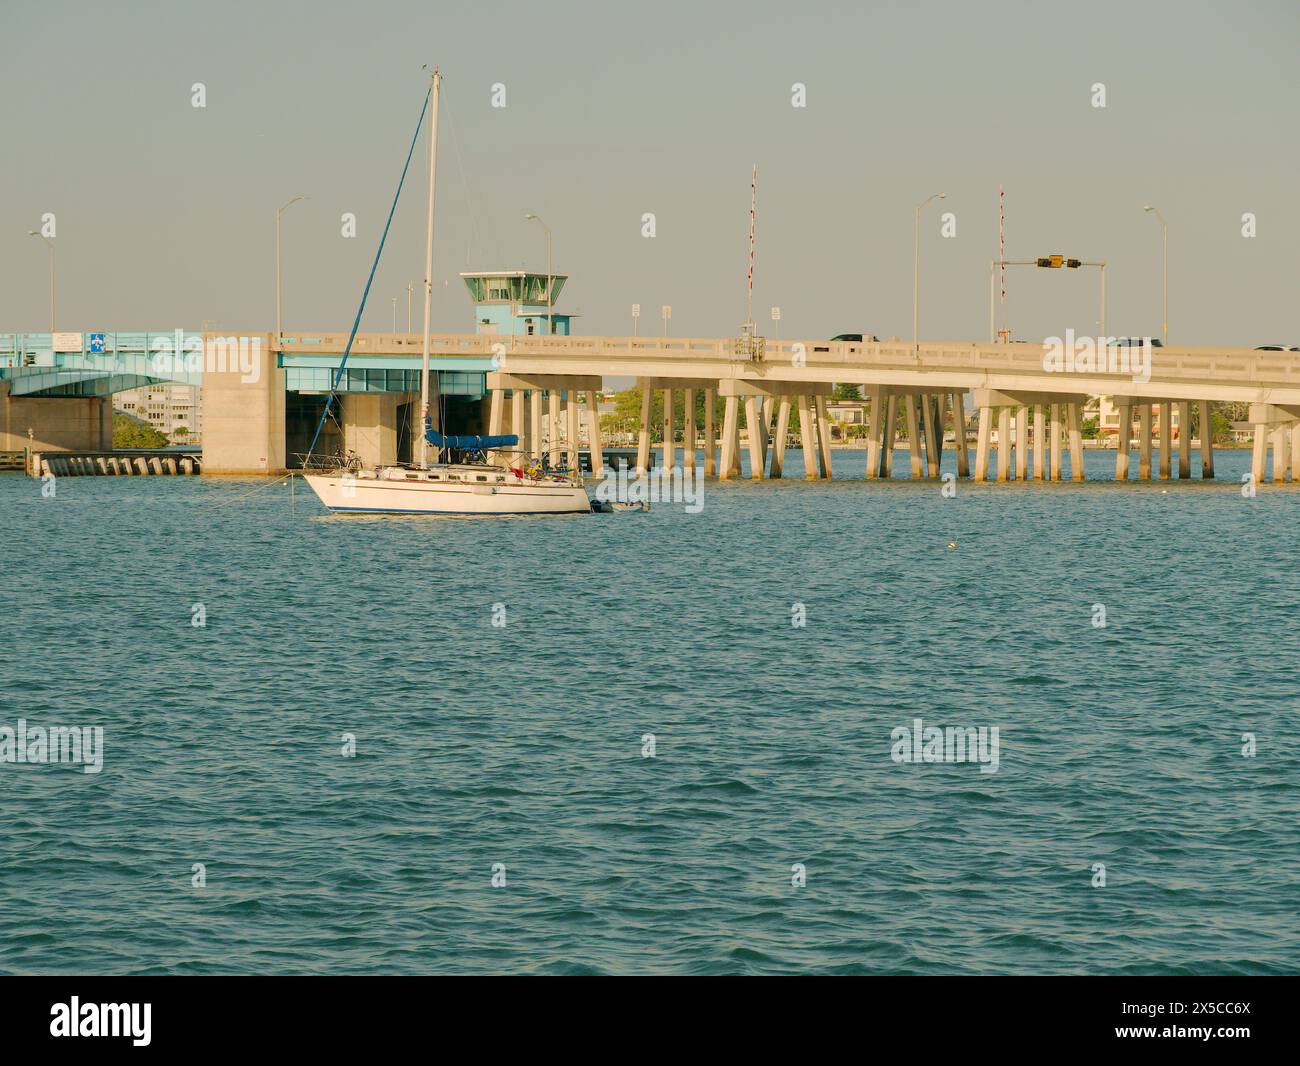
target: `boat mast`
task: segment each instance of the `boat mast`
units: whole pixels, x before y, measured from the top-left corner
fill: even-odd
[[[421,375],[421,406],[419,464],[422,469],[428,468],[428,442],[426,434],[430,418],[430,394],[429,385],[430,363],[430,334],[436,161],[437,157],[437,136],[441,74],[436,68],[432,75],[432,112],[430,128],[428,199],[424,296],[424,318]]]

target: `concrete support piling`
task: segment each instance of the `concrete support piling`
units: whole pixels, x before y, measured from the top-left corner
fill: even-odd
[[[642,390],[641,405],[641,412],[638,430],[638,446],[636,468],[636,476],[643,476],[647,473],[649,465],[650,435],[650,427],[652,408],[652,388],[646,385]]]
[[[560,399],[559,392],[555,389],[549,389],[548,394],[548,405],[547,428],[549,463],[552,468],[558,467],[560,460]]]
[[[598,401],[598,393],[592,389],[586,392],[587,399],[589,447],[592,471],[595,476],[603,476],[605,466]]]
[[[673,388],[664,388],[663,393],[663,416],[662,469],[663,476],[667,477],[676,466],[675,457],[675,423],[673,401]]]
[[[774,446],[773,435],[775,430],[776,412],[776,402],[774,397],[758,397],[759,439],[761,460],[760,477],[767,477],[768,465]]]
[[[1152,461],[1152,409],[1151,404],[1145,402],[1139,405],[1139,459],[1138,480],[1147,481],[1151,479]]]
[[[1132,433],[1132,407],[1128,402],[1117,403],[1118,418],[1115,478],[1118,481],[1127,481],[1129,476],[1131,439]]]
[[[717,476],[717,448],[715,432],[715,415],[716,389],[709,388],[704,391],[705,450],[704,455],[704,472],[706,477]]]
[[[929,478],[936,479],[940,476],[943,432],[942,427],[942,397],[926,394],[921,397],[925,416],[926,473]]]
[[[1264,484],[1267,455],[1267,426],[1260,424],[1255,424],[1254,431],[1251,471],[1252,482],[1257,486]]]
[[[724,416],[721,449],[721,463],[718,477],[723,480],[728,480],[733,476],[732,472],[735,459],[739,400],[737,396],[726,396],[724,402]]]
[[[543,453],[543,441],[542,430],[544,398],[540,389],[531,389],[529,393],[529,412],[530,428],[529,434],[530,448],[529,457],[540,460]]]
[[[885,403],[885,409],[886,413],[882,444],[881,471],[884,478],[892,478],[892,471],[897,429],[897,397],[890,394]]]
[[[1071,466],[1071,479],[1076,482],[1085,480],[1084,462],[1081,431],[1081,411],[1082,405],[1078,403],[1067,404],[1067,412]]]
[[[822,479],[828,479],[832,478],[831,429],[827,411],[825,395],[817,395],[814,399],[814,409],[816,414],[819,446],[819,474]]]
[[[1022,405],[1016,409],[1015,426],[1015,478],[1020,481],[1028,480],[1029,466],[1029,407]]]
[[[870,386],[866,394],[869,405],[867,416],[866,461],[866,479],[876,479],[880,477],[881,443],[884,415],[882,410],[883,390],[881,386]]]
[[[748,450],[750,459],[750,479],[762,479],[764,475],[763,446],[764,423],[762,418],[758,396],[747,396],[745,402],[745,416],[747,431]]]
[[[683,406],[684,424],[682,454],[684,471],[694,472],[696,465],[697,435],[696,428],[695,391],[691,389],[684,389],[683,394]]]
[[[728,473],[731,478],[739,478],[742,472],[740,431],[743,409],[743,404],[738,404],[736,417],[733,428],[734,437],[731,450],[731,461]]]
[[[1051,481],[1062,481],[1062,427],[1060,405],[1055,403],[1050,405],[1050,422],[1049,427],[1050,443]]]
[[[797,402],[800,421],[800,442],[804,465],[804,475],[806,480],[813,480],[817,479],[818,460],[817,456],[818,448],[811,404],[807,395],[800,394],[797,398]]]
[[[909,446],[910,473],[911,479],[920,479],[922,475],[922,449],[917,410],[918,405],[915,396],[910,395],[903,397]]]
[[[1179,415],[1178,476],[1180,480],[1190,479],[1191,473],[1191,405],[1189,401],[1181,401],[1178,406]]]
[[[578,394],[574,389],[566,390],[565,399],[567,460],[570,471],[578,471],[580,451],[579,444],[579,415]]]
[[[1159,480],[1169,480],[1172,472],[1172,431],[1171,404],[1166,400],[1160,403],[1159,408],[1160,448],[1159,473]]]
[[[1036,477],[1040,480],[1047,480],[1049,475],[1047,467],[1047,427],[1045,409],[1044,404],[1035,404],[1034,409],[1034,427],[1035,465]]]
[[[1010,408],[1003,406],[998,411],[997,481],[1002,482],[1009,481],[1011,474],[1011,453]]]
[[[989,453],[993,413],[990,407],[981,405],[979,409],[979,418],[976,450],[975,473],[975,481],[988,481]]]
[[[781,396],[778,406],[770,466],[769,476],[774,479],[782,478],[786,443],[788,437],[791,408],[791,401],[789,396]]]
[[[530,454],[529,447],[530,438],[527,430],[525,413],[526,391],[522,389],[517,388],[512,390],[511,403],[511,418],[512,432],[519,437],[518,449],[520,454],[526,457]]]
[[[1199,403],[1200,436],[1202,471],[1202,479],[1214,478],[1213,443],[1213,428],[1209,402],[1202,399]]]
[[[490,393],[488,434],[493,436],[502,434],[502,425],[504,417],[504,409],[505,397],[504,390],[494,388]],[[493,450],[487,454],[488,461],[492,461],[496,454]]]
[[[952,403],[954,434],[954,444],[956,451],[957,470],[958,476],[963,478],[968,477],[970,473],[963,394],[955,391],[952,395]]]

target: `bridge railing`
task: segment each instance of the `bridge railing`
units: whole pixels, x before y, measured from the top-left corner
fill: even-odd
[[[904,341],[852,342],[766,338],[760,365],[898,369],[1043,372],[1045,347],[1037,344],[970,342],[924,342],[916,346]],[[735,338],[432,334],[431,355],[481,357],[499,351],[543,359],[549,356],[604,362],[628,359],[634,374],[637,359],[682,363],[683,368],[701,362],[752,366],[757,360],[737,350]],[[1300,353],[1258,351],[1244,348],[1204,347],[1151,348],[1151,380],[1300,384]],[[416,334],[359,334],[353,346],[354,353],[420,355],[423,339]],[[333,333],[284,337],[284,352],[340,353],[346,344],[347,334]],[[1117,383],[1132,376],[1128,369],[1109,374],[1103,367],[1089,376],[1113,377]]]

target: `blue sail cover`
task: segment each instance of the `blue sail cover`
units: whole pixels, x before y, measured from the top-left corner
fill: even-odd
[[[425,436],[428,443],[439,448],[445,447],[465,451],[485,451],[513,446],[518,443],[518,435],[479,436],[475,435],[444,435],[432,427],[426,426]]]

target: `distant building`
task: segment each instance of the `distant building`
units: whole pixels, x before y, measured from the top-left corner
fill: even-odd
[[[474,303],[476,332],[480,334],[525,335],[571,335],[572,314],[554,311],[554,305],[568,279],[568,275],[518,271],[466,272],[461,274]],[[551,291],[548,301],[548,280]]]
[[[114,408],[145,422],[174,441],[188,443],[201,441],[201,408],[198,388],[177,384],[157,384],[124,391],[114,395]]]
[[[865,425],[867,420],[868,403],[863,400],[840,400],[828,399],[826,403],[827,414],[830,419],[843,425]]]
[[[1099,437],[1103,439],[1117,440],[1120,421],[1119,409],[1110,396],[1101,396],[1087,405],[1094,410],[1085,410],[1085,415],[1095,414],[1098,419]],[[1181,432],[1179,407],[1177,403],[1171,404],[1153,403],[1151,421],[1153,440],[1159,440],[1162,432],[1162,419],[1169,417],[1173,440],[1180,440]],[[1135,406],[1131,409],[1132,423],[1130,436],[1135,446],[1139,436],[1139,409]]]

